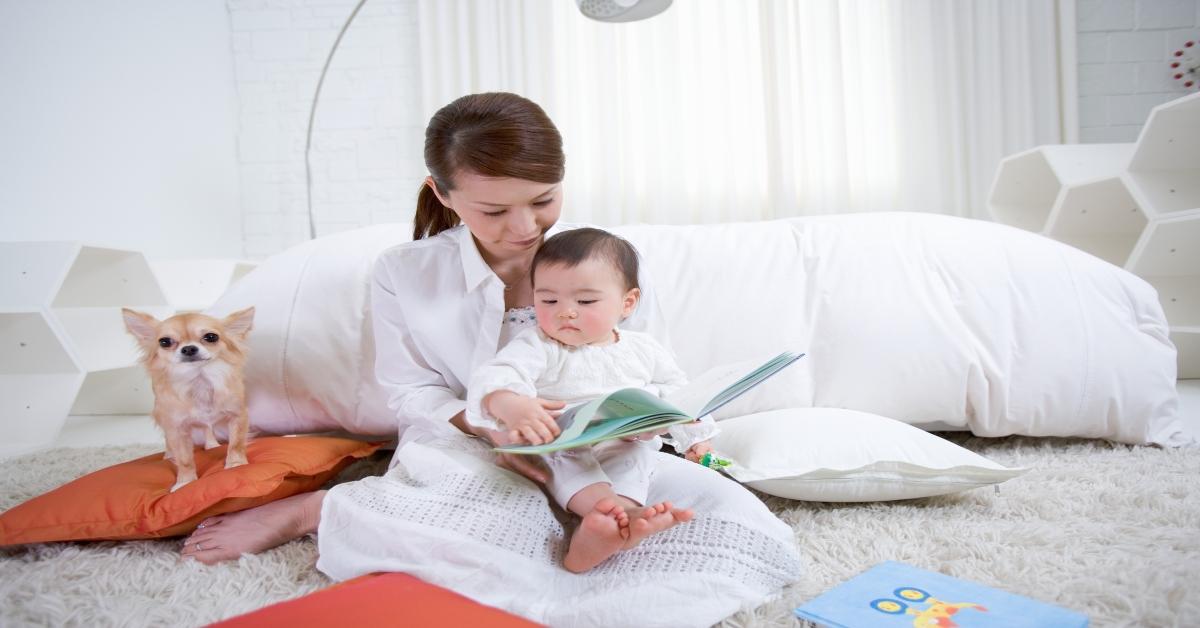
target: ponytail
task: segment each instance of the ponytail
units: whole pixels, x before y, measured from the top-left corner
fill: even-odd
[[[418,195],[417,206],[413,226],[413,240],[418,240],[436,235],[441,232],[453,227],[459,223],[459,218],[453,211],[443,205],[438,199],[430,185],[422,185]]]

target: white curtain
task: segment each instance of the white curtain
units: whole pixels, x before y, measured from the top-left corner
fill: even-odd
[[[642,22],[604,24],[584,18],[572,0],[420,0],[422,100],[426,116],[459,95],[481,91],[514,91],[541,103],[563,132],[567,154],[567,210],[571,219],[607,225],[636,222],[681,223],[751,220],[819,213],[906,210],[986,217],[986,193],[1001,157],[1035,145],[1063,142],[1061,91],[1060,54],[1058,3],[1074,0],[678,0],[663,14]]]

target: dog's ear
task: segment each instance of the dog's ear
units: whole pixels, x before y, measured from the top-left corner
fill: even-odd
[[[228,333],[231,333],[240,338],[244,339],[252,327],[255,308],[250,306],[249,308],[234,312],[226,317],[223,321],[223,325]]]
[[[122,314],[126,328],[132,335],[140,341],[148,341],[154,338],[157,333],[157,329],[160,321],[151,315],[126,308],[122,308]]]

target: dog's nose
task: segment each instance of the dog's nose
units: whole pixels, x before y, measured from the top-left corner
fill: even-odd
[[[191,345],[186,345],[179,350],[184,356],[191,357],[197,354],[198,350],[198,347]]]

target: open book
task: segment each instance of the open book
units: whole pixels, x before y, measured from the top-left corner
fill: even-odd
[[[712,370],[664,399],[638,388],[624,388],[588,402],[565,409],[557,419],[561,432],[555,440],[543,445],[513,445],[495,448],[499,452],[522,454],[540,454],[590,445],[606,440],[633,435],[691,421],[710,414],[802,357],[803,353],[783,352],[750,372],[734,367]]]

